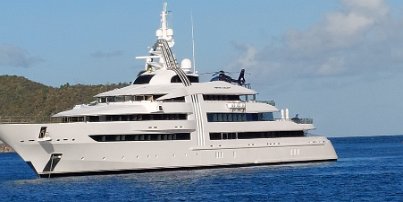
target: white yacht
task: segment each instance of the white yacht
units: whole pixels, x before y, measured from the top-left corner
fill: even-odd
[[[185,59],[178,63],[171,49],[174,45],[173,30],[168,27],[167,20],[168,13],[165,2],[161,15],[161,26],[156,32],[157,40],[147,56],[137,57],[145,60],[145,68],[129,86],[95,95],[96,100],[90,104],[77,105],[73,109],[61,112],[53,116],[58,122],[35,124],[0,124],[0,139],[12,147],[32,168],[40,177],[145,171],[172,169],[183,169],[249,166],[287,163],[337,160],[337,155],[331,143],[325,136],[308,136],[308,131],[314,128],[311,119],[289,118],[288,110],[280,110],[275,107],[273,102],[256,101],[256,92],[246,85],[242,70],[238,79],[233,79],[223,72],[208,82],[199,82],[199,77],[192,66],[190,59]]]

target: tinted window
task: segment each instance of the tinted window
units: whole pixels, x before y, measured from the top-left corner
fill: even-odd
[[[208,122],[238,122],[257,121],[274,121],[273,115],[270,111],[265,113],[207,113],[207,116]]]
[[[140,134],[120,135],[91,135],[90,137],[94,140],[98,142],[111,142],[132,141],[156,141],[177,140],[190,140],[190,133],[175,133],[173,134]]]
[[[210,133],[210,140],[216,140],[237,139],[250,139],[265,138],[269,138],[290,137],[303,137],[305,132],[301,131],[266,131],[264,132],[242,132],[234,133],[236,132],[230,133],[225,133],[227,132],[219,133]]]
[[[151,79],[154,75],[141,75],[143,76],[139,76],[133,83],[134,84],[147,84],[149,83]]]
[[[225,100],[225,101],[229,100],[233,100],[237,101],[240,100],[240,96],[238,95],[209,95],[205,94],[207,95],[203,95],[204,100]]]
[[[199,78],[196,76],[188,76],[190,75],[187,76],[190,82],[193,83],[197,83],[199,82]],[[171,78],[171,83],[180,83],[182,82],[178,75],[176,75]]]

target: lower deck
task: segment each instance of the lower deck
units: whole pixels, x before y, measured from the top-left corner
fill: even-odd
[[[70,175],[98,173],[129,172],[138,172],[171,169],[189,169],[219,167],[244,166],[316,161],[336,160],[337,156],[331,144],[327,139],[320,137],[308,137],[304,138],[281,138],[271,139],[235,140],[231,143],[224,140],[200,147],[191,147],[186,141],[161,144],[147,144],[135,142],[110,142],[87,144],[83,144],[77,143],[73,145],[53,145],[44,142],[36,147],[33,144],[28,150],[38,155],[30,157],[33,166],[39,175]],[[40,154],[40,150],[49,150],[54,151]]]
[[[335,160],[337,156],[331,143],[326,137],[314,136],[278,137],[274,136],[270,133],[258,134],[254,138],[242,139],[242,133],[236,133],[234,138],[227,132],[220,132],[220,138],[212,139],[207,138],[201,143],[194,132],[184,123],[170,132],[176,136],[164,136],[159,127],[145,130],[140,130],[132,125],[120,123],[102,124],[52,124],[46,125],[47,131],[43,131],[44,125],[0,125],[0,137],[16,151],[25,161],[30,163],[38,175],[65,175],[81,173],[98,173],[157,170],[164,169],[182,169],[206,167],[238,166],[300,162]],[[139,134],[146,134],[143,138],[135,139]]]

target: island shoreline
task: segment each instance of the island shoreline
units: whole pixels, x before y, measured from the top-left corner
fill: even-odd
[[[0,153],[6,153],[15,152],[11,147],[5,144],[0,142]]]

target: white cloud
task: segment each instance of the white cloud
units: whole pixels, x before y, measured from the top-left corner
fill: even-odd
[[[287,41],[290,47],[298,50],[303,49],[311,50],[348,47],[360,42],[364,36],[378,25],[384,23],[388,15],[387,16],[389,9],[383,0],[341,0],[343,6],[341,10],[333,12],[327,14],[321,22],[310,29],[306,31],[295,32],[290,32],[287,37]]]
[[[338,10],[327,13],[320,22],[305,30],[300,31],[292,30],[285,34],[281,42],[277,46],[269,45],[261,50],[249,45],[242,46],[238,44],[234,47],[242,51],[235,63],[228,65],[232,68],[238,66],[246,67],[255,76],[254,80],[288,81],[303,78],[313,78],[366,75],[387,72],[403,72],[403,61],[401,44],[403,43],[403,20],[391,17],[390,10],[385,0],[340,0],[342,6]]]
[[[331,14],[327,16],[325,28],[325,32],[329,34],[330,37],[337,37],[342,38],[353,37],[355,36],[369,27],[374,23],[374,19],[370,17],[357,13],[351,12],[353,13],[346,13],[348,14],[341,13],[337,13]]]
[[[376,14],[385,15],[388,11],[389,10],[387,6],[384,1],[385,0],[342,0],[342,2],[348,9],[357,11],[362,12],[369,12],[373,14],[371,15]]]
[[[4,66],[19,67],[27,68],[44,61],[44,60],[38,57],[34,57],[30,56],[28,52],[25,50],[16,46],[12,45],[0,45],[0,66]]]
[[[239,65],[241,67],[252,66],[256,65],[256,58],[258,51],[255,47],[251,45],[247,45],[243,44],[233,43],[233,45],[236,49],[241,51],[242,53],[242,57],[238,57],[235,61],[235,64]]]

